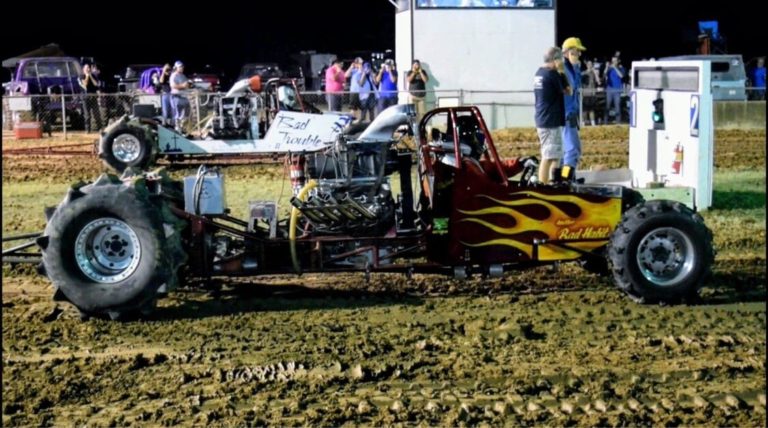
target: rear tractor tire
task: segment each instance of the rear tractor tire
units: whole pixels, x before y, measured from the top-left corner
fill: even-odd
[[[175,287],[178,281],[177,272],[185,257],[182,247],[180,230],[184,225],[174,218],[169,218],[162,201],[149,195],[141,180],[122,182],[114,176],[103,175],[96,183],[71,190],[65,199],[55,210],[38,242],[42,249],[44,270],[56,289],[55,295],[74,304],[84,316],[108,316],[115,320],[142,314],[147,315],[154,307],[157,295]]]
[[[608,253],[616,285],[636,301],[643,303],[667,303],[672,304],[696,299],[699,290],[709,276],[714,259],[711,231],[704,225],[702,217],[681,203],[665,200],[654,200],[636,205],[624,214],[621,222],[611,236]]]

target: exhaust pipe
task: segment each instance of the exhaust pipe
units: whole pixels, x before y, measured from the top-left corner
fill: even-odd
[[[325,194],[321,200],[327,205],[332,206],[333,209],[341,214],[348,219],[354,221],[358,219],[358,216],[355,215],[354,211],[349,210],[347,207],[341,204],[337,201],[329,194]]]
[[[376,219],[376,215],[366,208],[361,205],[347,194],[340,200],[343,204],[352,208],[368,219]]]
[[[303,214],[311,221],[318,223],[324,223],[327,221],[311,209],[310,211],[306,204],[295,197],[292,197],[290,200],[291,205],[298,209]]]
[[[312,198],[307,201],[306,206],[320,212],[323,215],[329,219],[330,221],[337,222],[340,220],[339,216],[335,214],[331,208],[327,206],[321,201],[316,198]]]

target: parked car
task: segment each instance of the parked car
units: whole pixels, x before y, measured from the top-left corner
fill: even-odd
[[[272,78],[279,78],[284,77],[284,73],[277,62],[266,62],[264,63],[247,63],[242,66],[238,76],[238,80],[250,78],[251,77],[257,75],[261,77],[262,81],[266,81]]]
[[[210,65],[205,65],[201,71],[191,74],[190,79],[197,88],[205,91],[218,92],[229,89],[230,83],[223,72],[218,71]]]
[[[277,62],[266,62],[264,63],[248,63],[243,65],[239,74],[238,80],[249,78],[256,75],[260,76],[263,82],[276,78],[288,78],[294,80],[299,91],[304,91],[306,87],[305,75],[300,65],[289,65],[289,67],[281,67]]]

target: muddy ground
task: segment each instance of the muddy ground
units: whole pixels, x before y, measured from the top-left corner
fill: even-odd
[[[81,180],[92,180],[94,175],[106,170],[99,159],[94,156],[88,157],[68,157],[37,154],[29,156],[3,156],[3,182],[24,181],[37,181],[51,183],[57,183]],[[766,131],[717,130],[716,137],[715,154],[715,168],[728,170],[758,167],[765,168],[766,142]],[[583,128],[582,133],[583,147],[582,168],[587,169],[599,167],[616,168],[627,167],[628,149],[628,126],[598,126]],[[534,155],[539,156],[539,144],[534,128],[512,128],[494,132],[494,141],[501,155],[507,157]],[[65,150],[82,151],[93,150],[97,136],[93,134],[73,133],[65,141],[60,138],[46,138],[39,140],[16,140],[6,138],[12,134],[4,135],[3,150],[13,150],[35,148],[39,150],[49,147]],[[242,168],[238,175],[248,175],[252,172]],[[62,149],[57,146],[82,144]]]
[[[173,293],[148,320],[121,323],[94,319],[82,323],[71,306],[51,301],[51,285],[28,269],[3,267],[3,380],[2,421],[4,426],[83,425],[95,426],[258,425],[428,424],[433,425],[646,425],[765,426],[766,370],[765,234],[760,235],[734,242],[717,235],[739,236],[738,231],[716,230],[716,241],[729,247],[718,254],[711,282],[703,289],[700,303],[688,306],[646,306],[635,304],[613,289],[612,280],[587,274],[576,265],[537,269],[500,279],[459,282],[436,276],[373,275],[369,283],[360,275],[258,277],[227,282],[218,295],[192,288]],[[58,184],[91,179],[102,170],[98,161],[89,158],[3,157],[3,189],[21,182]],[[720,170],[765,169],[765,132],[724,131],[716,134],[716,167]],[[627,166],[627,127],[585,128],[585,165]],[[536,154],[535,133],[531,130],[510,130],[497,133],[498,144],[505,155]],[[233,171],[242,178],[254,174],[253,168],[239,167]],[[28,143],[4,141],[4,149]]]

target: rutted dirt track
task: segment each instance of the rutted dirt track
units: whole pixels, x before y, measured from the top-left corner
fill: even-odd
[[[101,161],[95,157],[73,157],[34,155],[3,157],[3,181],[38,181],[58,183],[62,182],[62,178],[90,180],[103,169]],[[715,157],[715,167],[725,169],[748,169],[757,166],[763,167],[766,153],[765,138],[765,131],[717,130],[716,134]],[[582,168],[589,168],[597,166],[612,168],[626,167],[628,154],[628,131],[626,126],[599,126],[582,129],[583,149]],[[539,155],[539,146],[535,130],[525,128],[498,131],[494,133],[495,142],[502,156]],[[26,147],[47,147],[62,144],[94,143],[96,139],[96,134],[73,134],[67,141],[57,140],[53,143],[45,141],[30,143],[26,141],[3,141],[4,149],[16,149]],[[90,146],[70,148],[72,150],[90,150]]]
[[[367,424],[494,425],[652,425],[765,426],[766,369],[765,235],[743,243],[728,243],[753,255],[718,257],[711,285],[703,289],[701,305],[665,307],[637,305],[613,289],[611,280],[590,275],[573,265],[528,271],[499,280],[456,282],[437,276],[374,275],[368,284],[361,275],[259,277],[228,282],[218,297],[198,290],[182,290],[161,301],[157,312],[150,320],[124,323],[95,320],[81,322],[70,305],[52,302],[50,283],[22,269],[3,271],[3,425],[173,426],[178,425],[341,425],[347,422]],[[93,178],[102,168],[90,158],[3,158],[3,186],[32,181],[59,183]],[[764,168],[765,134],[731,131],[717,134],[717,168],[735,169]],[[585,165],[626,166],[626,127],[585,129]],[[501,132],[497,139],[505,155],[536,153],[535,133],[524,130]]]

